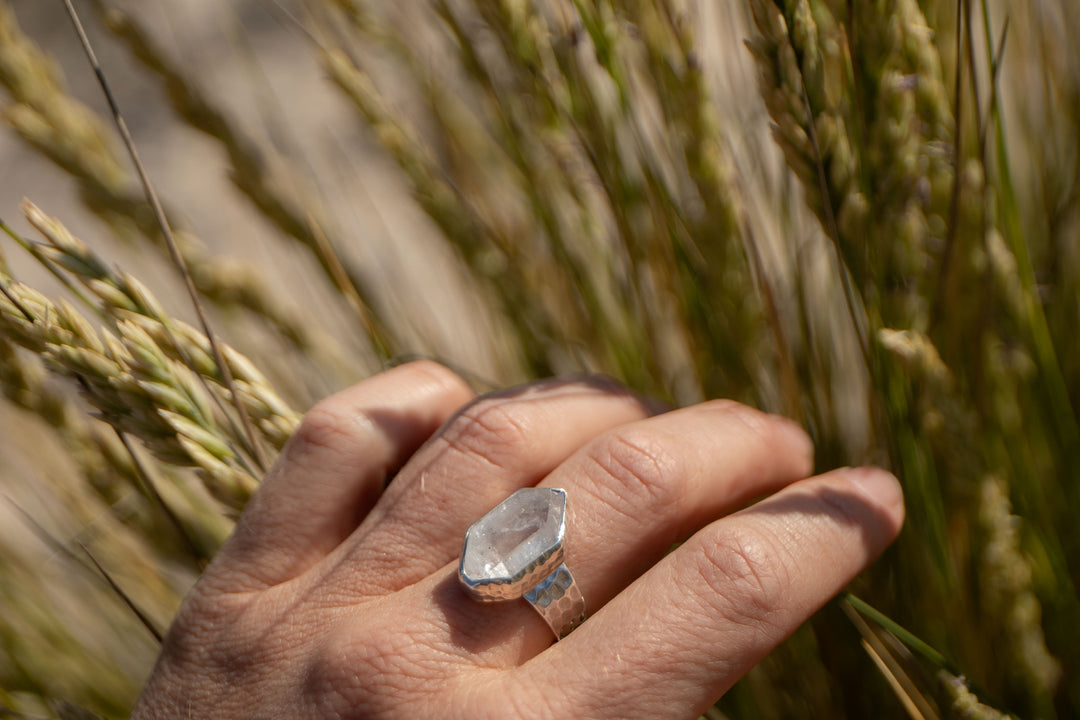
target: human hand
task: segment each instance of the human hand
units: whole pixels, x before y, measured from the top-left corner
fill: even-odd
[[[898,532],[904,513],[900,487],[891,475],[876,469],[845,469],[805,480],[813,465],[811,441],[793,422],[730,402],[715,401],[654,416],[640,399],[604,380],[546,381],[475,400],[463,382],[444,367],[420,361],[382,373],[322,402],[309,413],[243,514],[234,533],[184,602],[133,717],[139,720],[183,718],[692,718],[698,715],[877,556]],[[590,619],[558,644],[542,618],[522,599],[488,605],[469,598],[458,583],[458,561],[466,528],[514,491],[535,484],[566,489],[569,511],[566,560],[588,604]],[[753,497],[770,496],[740,511]]]

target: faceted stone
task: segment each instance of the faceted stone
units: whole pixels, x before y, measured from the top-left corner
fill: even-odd
[[[472,525],[467,532],[460,572],[463,580],[471,588],[479,590],[478,585],[515,583],[548,566],[560,549],[564,538],[566,497],[565,490],[549,488],[526,488],[516,492]],[[529,588],[525,587],[518,590],[517,596]],[[508,596],[502,592],[498,592],[498,596]]]

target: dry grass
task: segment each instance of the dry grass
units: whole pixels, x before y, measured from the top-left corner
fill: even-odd
[[[5,445],[0,572],[0,707],[17,714],[76,717],[76,706],[105,717],[123,717],[143,677],[160,628],[257,483],[261,456],[280,450],[312,392],[306,376],[340,379],[417,353],[482,367],[487,385],[576,370],[606,371],[639,390],[679,403],[726,395],[795,417],[815,435],[819,467],[877,461],[890,467],[906,485],[909,523],[895,550],[724,697],[714,713],[737,717],[1071,717],[1079,714],[1080,535],[1069,511],[1080,503],[1080,345],[1074,337],[1080,318],[1080,64],[1068,40],[1080,30],[1080,13],[1066,0],[1006,8],[988,2],[751,0],[735,11],[675,0],[428,1],[415,4],[320,0],[250,8],[287,24],[329,80],[318,92],[349,105],[365,139],[339,150],[392,171],[441,256],[415,238],[391,237],[412,249],[405,281],[384,282],[356,258],[371,255],[363,232],[350,232],[326,189],[335,179],[311,176],[302,154],[277,152],[182,62],[145,10],[90,3],[115,41],[162,89],[173,114],[218,148],[239,198],[271,227],[270,258],[240,265],[178,227],[178,249],[223,341],[242,342],[256,362],[176,318],[190,313],[176,298],[156,299],[128,259],[167,252],[152,206],[137,189],[104,119],[67,91],[59,66],[20,30],[9,5],[0,0],[0,83],[7,91],[2,117],[27,146],[70,177],[83,203],[126,250],[108,261],[74,234],[29,202],[23,208],[34,239],[7,227],[11,242],[62,282],[56,298],[28,286],[4,263],[0,284],[0,388],[20,426]],[[445,282],[462,284],[481,348],[471,361],[431,328],[448,321],[425,302],[433,257],[454,257]],[[333,308],[318,309],[267,279],[272,257],[296,258],[299,252]],[[30,463],[17,445],[57,448]],[[289,373],[271,359],[281,347],[295,360]],[[235,62],[250,62],[244,42],[234,39]]]

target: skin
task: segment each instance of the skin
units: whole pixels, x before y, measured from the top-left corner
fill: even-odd
[[[420,361],[382,373],[325,400],[311,410],[241,517],[236,531],[186,598],[133,716],[137,720],[187,718],[688,718],[697,716],[882,552],[900,530],[904,513],[901,489],[893,476],[877,468],[844,469],[811,478],[812,442],[795,423],[725,400],[658,414],[649,403],[605,380],[547,381],[476,399],[463,381],[441,365]],[[465,528],[516,489],[536,485],[565,488],[568,495],[567,561],[589,605],[590,619],[557,645],[546,623],[522,600],[487,605],[470,599],[457,583],[457,566]]]

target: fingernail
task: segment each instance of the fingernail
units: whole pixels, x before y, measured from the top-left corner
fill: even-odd
[[[889,510],[903,512],[904,504],[902,488],[896,477],[890,473],[882,469],[874,467],[859,467],[845,469],[845,476],[861,493],[875,504]]]

